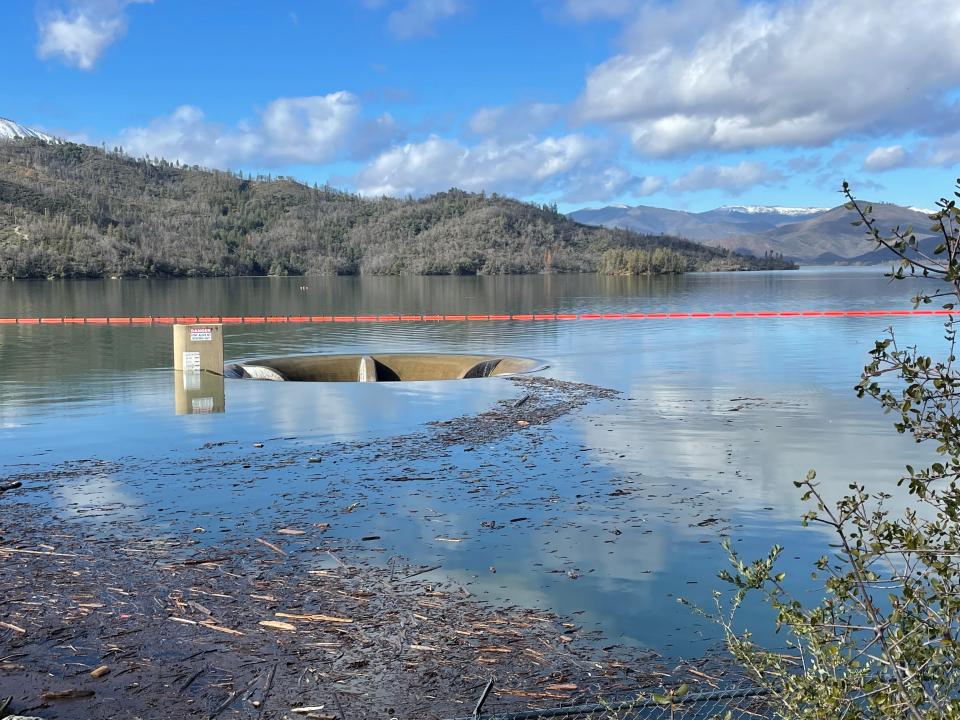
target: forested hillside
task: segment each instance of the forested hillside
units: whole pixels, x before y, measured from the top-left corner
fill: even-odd
[[[748,257],[682,240],[581,225],[550,209],[505,198],[452,190],[421,199],[367,199],[327,187],[313,188],[286,178],[243,178],[235,174],[180,166],[160,160],[138,159],[84,145],[27,139],[0,142],[0,277],[190,276],[288,274],[493,274],[597,271],[604,252],[613,249],[654,251],[659,248],[672,250],[669,267],[652,271],[755,269],[792,267],[778,260]]]

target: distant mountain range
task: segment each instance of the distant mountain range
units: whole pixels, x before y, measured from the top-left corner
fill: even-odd
[[[856,216],[842,206],[831,208],[800,208],[753,206],[726,206],[703,212],[695,213],[645,206],[621,206],[573,211],[568,217],[585,224],[628,229],[641,233],[670,235],[693,239],[711,245],[760,256],[766,253],[781,254],[786,258],[809,264],[872,264],[890,259],[884,252],[876,252],[876,248],[866,237],[863,228],[850,225]],[[885,231],[897,226],[903,228],[912,225],[918,238],[930,236],[928,211],[885,203],[873,203],[873,214]]]

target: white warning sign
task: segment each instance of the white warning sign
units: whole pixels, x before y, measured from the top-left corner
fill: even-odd
[[[186,373],[199,373],[201,370],[200,352],[195,352],[185,351],[183,354],[183,371]]]
[[[190,342],[211,342],[213,331],[211,327],[190,327]]]

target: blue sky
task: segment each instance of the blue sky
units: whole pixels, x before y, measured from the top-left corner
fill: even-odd
[[[296,0],[206,2],[192,0],[19,0],[0,4],[4,72],[0,73],[0,116],[92,144],[122,145],[127,152],[213,167],[296,176],[308,182],[328,182],[366,194],[419,195],[455,186],[558,203],[563,210],[623,202],[702,211],[725,203],[830,207],[839,204],[838,187],[847,178],[862,197],[924,207],[950,191],[960,171],[960,44],[947,40],[960,36],[960,4],[938,0],[799,0],[774,4],[728,0]]]

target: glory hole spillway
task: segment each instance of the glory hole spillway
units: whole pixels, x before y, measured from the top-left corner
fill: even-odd
[[[395,382],[470,379],[503,376],[532,372],[545,367],[542,362],[530,358],[473,354],[404,353],[400,354],[331,354],[321,354],[273,358],[229,364],[224,369],[225,376],[230,378],[301,382]]]
[[[220,323],[178,324],[173,326],[174,394],[177,415],[226,412],[224,378],[289,382],[339,382],[384,383],[447,380],[468,380],[478,378],[501,377],[543,370],[548,365],[532,358],[488,354],[436,353],[316,354],[249,360],[224,364],[223,327]]]

